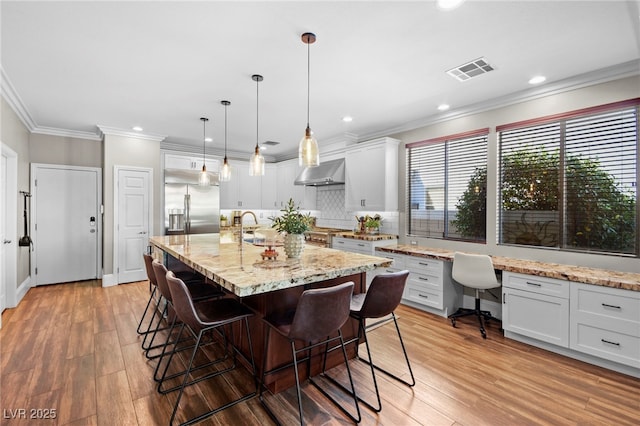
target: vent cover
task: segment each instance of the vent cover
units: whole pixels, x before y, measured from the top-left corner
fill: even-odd
[[[262,145],[273,146],[279,145],[281,143],[274,141],[266,141],[262,143]]]
[[[460,81],[465,81],[477,76],[494,70],[494,68],[487,62],[485,58],[479,58],[477,59],[447,71],[446,73]]]

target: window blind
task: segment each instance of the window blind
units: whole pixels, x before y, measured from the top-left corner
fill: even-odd
[[[460,239],[485,242],[486,238],[486,177],[488,128],[475,131],[407,145],[408,182],[407,189],[408,234],[416,236],[447,239]]]

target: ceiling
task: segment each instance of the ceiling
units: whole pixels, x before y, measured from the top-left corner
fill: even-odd
[[[315,32],[318,41],[310,46],[310,124],[321,146],[342,140],[361,141],[461,115],[472,110],[524,96],[557,90],[573,81],[595,80],[637,73],[640,55],[640,19],[637,1],[468,1],[452,11],[440,10],[433,1],[378,1],[330,2],[326,1],[252,2],[238,1],[16,2],[2,0],[0,4],[3,93],[33,132],[93,138],[100,138],[100,128],[129,132],[136,125],[143,127],[142,135],[162,136],[164,146],[184,145],[186,150],[201,151],[203,131],[201,116],[210,117],[206,132],[214,141],[207,144],[207,153],[220,152],[224,144],[224,108],[219,101],[229,99],[227,137],[230,152],[250,153],[256,142],[256,97],[259,90],[259,142],[274,141],[281,143],[264,151],[267,157],[279,159],[293,156],[306,127],[307,89],[307,47],[299,37],[306,31]],[[446,71],[483,56],[496,70],[463,82],[450,77]],[[529,86],[528,79],[542,73],[548,81],[536,87]],[[258,88],[251,78],[253,73],[265,76]],[[435,108],[445,102],[452,108],[442,113]],[[341,121],[346,115],[354,117],[351,123]]]

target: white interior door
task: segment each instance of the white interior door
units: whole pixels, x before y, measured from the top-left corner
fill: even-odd
[[[6,302],[6,264],[7,266],[5,251],[6,253],[6,246],[13,242],[7,238],[6,231],[8,228],[6,221],[7,213],[7,169],[7,158],[3,155],[1,156],[0,171],[0,252],[0,313],[4,310],[7,305]],[[0,318],[0,327],[1,325],[1,316]]]
[[[142,254],[146,252],[152,223],[150,215],[152,198],[151,193],[152,171],[148,169],[121,168],[117,167],[114,174],[117,181],[115,186],[117,190],[116,221],[114,225],[116,230],[117,254],[113,256],[117,263],[114,269],[118,276],[117,283],[123,283],[144,280],[147,278]]]
[[[97,168],[91,168],[37,164],[32,164],[32,236],[34,247],[33,276],[37,285],[78,281],[99,278],[99,253],[101,217],[99,210],[101,198],[101,171]]]

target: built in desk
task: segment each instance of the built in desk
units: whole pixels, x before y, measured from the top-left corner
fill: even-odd
[[[161,259],[170,256],[190,267],[230,292],[231,297],[237,297],[257,313],[250,323],[256,365],[261,371],[263,359],[267,358],[267,370],[291,361],[290,347],[287,341],[276,333],[271,333],[270,352],[264,355],[265,326],[261,318],[265,315],[294,308],[301,294],[305,289],[327,287],[350,281],[354,282],[354,293],[365,292],[366,272],[376,268],[389,266],[391,262],[388,258],[346,252],[332,249],[307,245],[300,259],[287,259],[282,248],[278,248],[279,255],[276,260],[263,260],[261,254],[265,249],[245,242],[242,246],[237,242],[221,243],[219,234],[199,234],[195,235],[178,235],[150,237],[150,243],[154,248],[154,258]],[[275,393],[294,385],[293,369],[287,369],[267,377],[267,385]],[[342,329],[345,340],[357,334],[357,321],[349,320]],[[340,351],[333,351],[327,362],[330,367],[342,362]],[[321,369],[320,356],[316,353],[312,367],[312,374],[317,374]],[[236,343],[247,341],[241,336],[242,328],[238,327],[234,332]],[[248,355],[248,346],[240,348]],[[350,348],[350,355],[354,356],[354,349]],[[306,370],[301,368],[300,372],[306,374]]]

